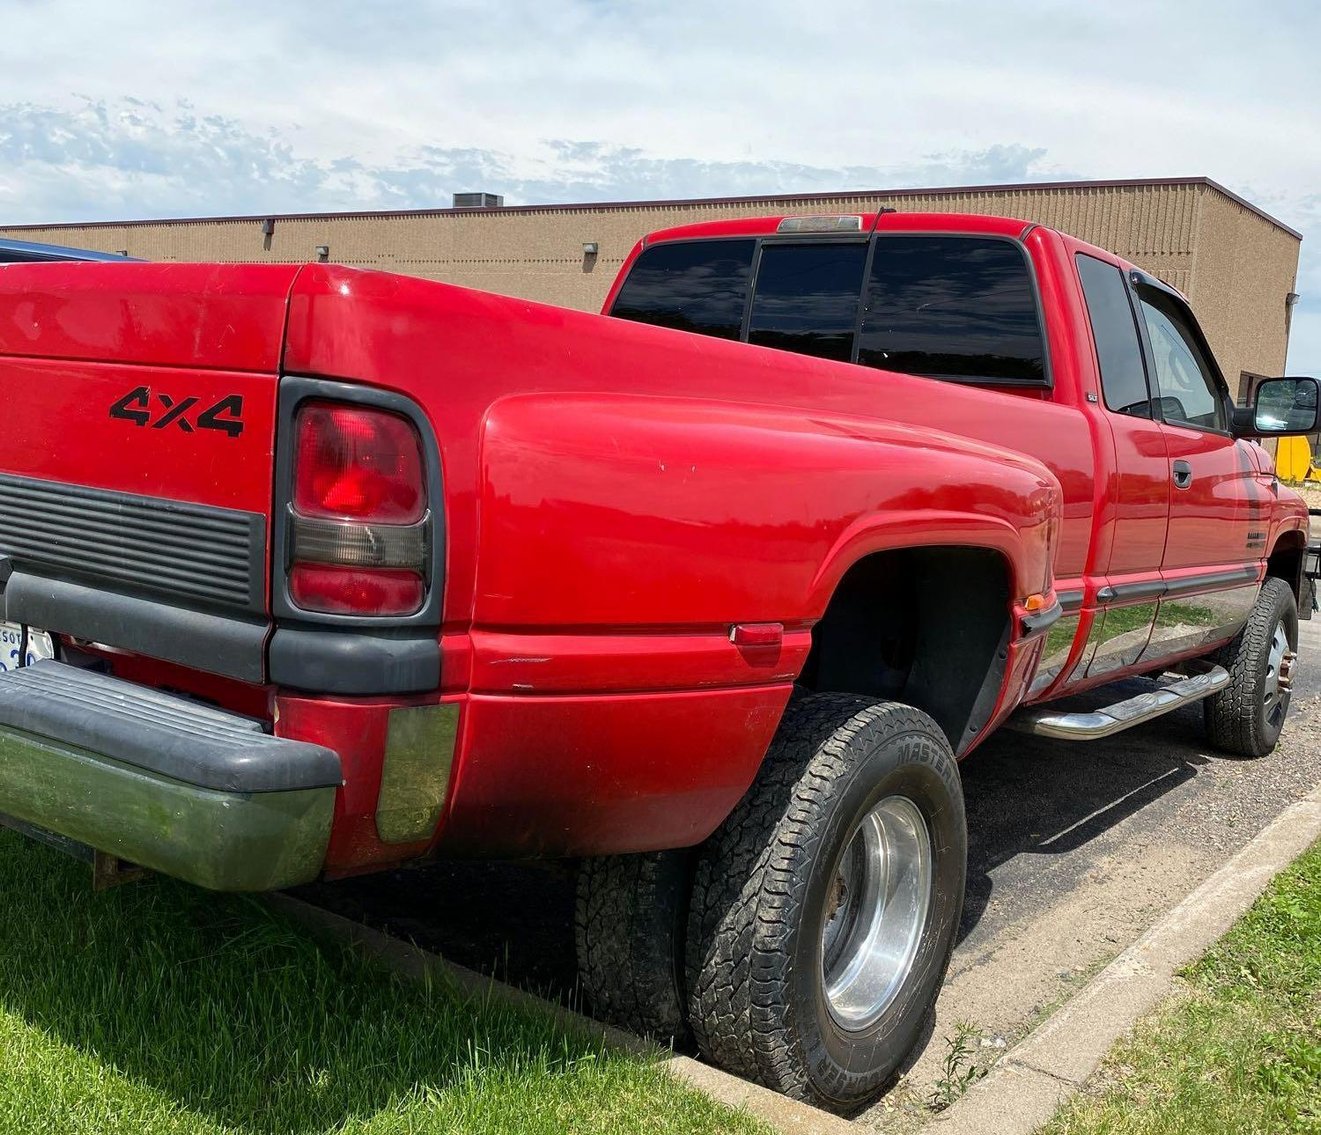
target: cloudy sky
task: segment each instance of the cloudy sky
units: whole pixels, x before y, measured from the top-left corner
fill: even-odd
[[[1221,0],[882,0],[812,4],[794,0],[535,0],[401,0],[391,3],[356,0],[195,0],[170,6],[136,0],[0,0],[0,223],[206,214],[447,205],[452,192],[486,188],[521,203],[928,186],[1044,179],[1211,176],[1305,233],[1290,363],[1293,372],[1321,374],[1321,10],[1314,0],[1232,3]]]

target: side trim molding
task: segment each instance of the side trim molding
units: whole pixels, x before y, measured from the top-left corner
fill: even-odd
[[[1021,623],[1024,641],[1032,640],[1047,632],[1064,614],[1064,608],[1058,600],[1050,608],[1022,616]]]
[[[1167,585],[1164,580],[1151,580],[1105,586],[1098,590],[1097,596],[1098,602],[1105,605],[1128,602],[1139,602],[1157,598],[1165,593]]]
[[[1240,568],[1223,570],[1171,581],[1161,580],[1140,581],[1106,586],[1098,590],[1097,599],[1102,604],[1136,602],[1167,596],[1181,596],[1220,589],[1257,581],[1259,577],[1259,570],[1250,564]]]
[[[1077,614],[1083,606],[1084,592],[1079,589],[1057,593],[1057,599],[1065,615]]]
[[[1176,581],[1168,583],[1164,595],[1168,597],[1180,596],[1256,582],[1259,578],[1259,572],[1254,566],[1246,565],[1242,568],[1223,571]]]

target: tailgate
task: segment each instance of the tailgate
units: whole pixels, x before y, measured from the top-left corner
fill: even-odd
[[[73,263],[0,267],[0,391],[6,410],[0,437],[0,571],[6,619],[250,681],[264,679],[263,651],[269,628],[268,569],[278,375],[287,298],[297,267]]]

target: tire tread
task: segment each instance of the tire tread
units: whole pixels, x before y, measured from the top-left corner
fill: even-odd
[[[820,1100],[818,1087],[809,1082],[796,1030],[790,986],[792,959],[784,941],[788,930],[804,913],[805,888],[799,884],[822,836],[822,821],[835,785],[841,782],[861,748],[857,743],[861,735],[921,733],[941,749],[941,758],[955,768],[947,742],[927,715],[911,707],[850,694],[826,693],[796,697],[789,707],[753,787],[699,853],[691,896],[687,956],[690,1026],[703,1054],[722,1068],[798,1099],[838,1106],[837,1100]]]
[[[1286,582],[1277,578],[1267,578],[1246,623],[1233,640],[1212,654],[1209,660],[1227,669],[1231,682],[1222,690],[1204,701],[1204,719],[1207,736],[1213,746],[1226,752],[1247,757],[1262,757],[1274,748],[1279,733],[1271,736],[1265,727],[1261,707],[1261,687],[1266,659],[1275,627],[1283,618],[1287,625],[1291,611],[1296,639],[1296,605],[1292,591]]]
[[[682,937],[687,915],[684,899],[690,854],[683,850],[592,858],[582,862],[579,869],[575,914],[575,934],[580,982],[595,1018],[666,1044],[682,1040],[687,1036],[685,998],[680,984]]]

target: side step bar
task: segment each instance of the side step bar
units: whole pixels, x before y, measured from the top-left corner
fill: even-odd
[[[1144,693],[1095,711],[1067,713],[1043,708],[1025,711],[1012,717],[1007,724],[1016,730],[1063,740],[1088,741],[1104,738],[1212,695],[1230,684],[1230,675],[1223,667],[1213,666],[1207,670],[1182,679],[1168,686]]]

